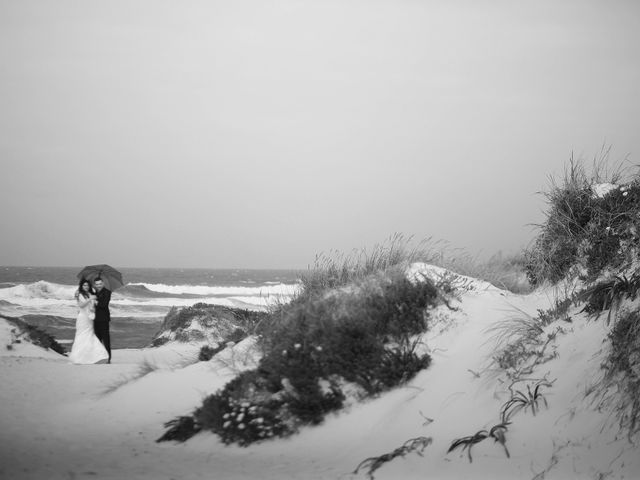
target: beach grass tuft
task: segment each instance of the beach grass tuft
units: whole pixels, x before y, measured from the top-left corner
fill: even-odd
[[[622,311],[618,314],[614,325],[609,334],[610,348],[607,359],[604,365],[607,371],[607,386],[617,388],[619,395],[615,406],[615,410],[621,426],[626,428],[630,437],[640,432],[640,310],[636,307],[635,309]]]
[[[387,463],[398,457],[403,457],[412,452],[416,452],[417,454],[422,456],[423,450],[433,442],[432,437],[421,437],[413,438],[408,440],[401,446],[388,453],[368,458],[361,462],[352,473],[357,474],[362,469],[366,469],[367,477],[371,480],[375,479],[374,472],[386,463]]]
[[[515,389],[511,390],[512,395],[510,399],[503,404],[500,413],[503,424],[509,422],[512,416],[516,413],[521,410],[525,411],[530,409],[534,417],[539,409],[539,403],[543,402],[547,408],[548,406],[547,400],[543,392],[543,387],[548,388],[553,384],[545,379],[540,379],[534,385],[526,384],[526,391],[521,389]]]
[[[505,422],[495,425],[489,430],[481,430],[472,435],[455,439],[451,444],[447,452],[449,453],[460,447],[464,453],[466,449],[469,461],[472,464],[473,460],[471,453],[472,447],[488,438],[493,438],[495,442],[499,443],[503,446],[507,458],[509,458],[510,454],[506,446],[506,433],[508,429],[509,422]]]
[[[551,176],[548,189],[544,194],[548,207],[544,224],[538,225],[539,233],[534,243],[525,253],[527,274],[531,283],[537,285],[547,282],[555,283],[570,275],[587,280],[594,280],[606,268],[617,268],[628,260],[633,246],[638,244],[640,228],[640,219],[637,214],[640,210],[640,175],[621,163],[612,165],[609,159],[609,150],[604,149],[589,169],[584,162],[571,158],[565,168],[563,177],[559,181]]]

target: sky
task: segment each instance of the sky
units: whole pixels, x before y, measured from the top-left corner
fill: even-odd
[[[560,175],[571,155],[591,161],[605,145],[611,147],[610,159],[640,165],[640,1],[549,0],[522,2],[490,0],[224,0],[0,0],[0,265],[69,266],[97,263],[134,267],[305,268],[320,252],[370,247],[394,234],[440,239],[475,254],[514,253],[529,245],[545,215],[544,191],[551,176]]]

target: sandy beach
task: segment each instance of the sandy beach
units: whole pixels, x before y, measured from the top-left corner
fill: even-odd
[[[364,459],[393,451],[409,439],[424,436],[433,439],[421,456],[414,452],[386,463],[374,472],[376,479],[538,478],[553,479],[582,478],[640,478],[640,458],[605,407],[598,411],[585,393],[600,381],[605,324],[575,317],[572,324],[562,325],[572,335],[558,335],[553,343],[554,358],[536,367],[530,379],[547,378],[553,385],[544,391],[547,408],[541,405],[536,416],[525,410],[514,416],[506,434],[509,459],[502,446],[490,439],[473,446],[473,463],[460,449],[446,454],[451,441],[499,423],[501,406],[507,399],[505,379],[486,368],[494,347],[490,327],[523,311],[532,315],[548,306],[553,296],[551,291],[538,291],[528,295],[515,295],[473,280],[454,312],[444,309],[433,314],[437,320],[423,339],[433,358],[433,364],[404,386],[364,402],[354,403],[338,414],[330,415],[320,426],[303,428],[298,435],[243,447],[225,445],[212,433],[201,433],[184,444],[154,442],[164,431],[164,422],[193,411],[207,394],[215,392],[240,370],[254,365],[258,357],[250,338],[206,362],[195,362],[198,346],[171,343],[159,348],[115,350],[112,365],[71,366],[65,357],[24,342],[3,349],[0,358],[0,444],[0,477],[10,479],[130,478],[135,479],[331,479],[366,478],[366,469],[352,473]],[[7,324],[2,324],[2,342],[7,345],[11,333]],[[554,323],[547,327],[549,331],[560,326]]]

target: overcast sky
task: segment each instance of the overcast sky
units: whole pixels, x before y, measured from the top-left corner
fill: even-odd
[[[0,265],[80,265],[105,262],[117,266],[250,267],[306,267],[318,252],[369,246],[398,231],[419,238],[431,236],[478,253],[515,252],[528,244],[535,232],[529,224],[543,221],[544,199],[535,193],[546,187],[549,175],[560,173],[571,153],[591,160],[604,144],[613,146],[612,159],[640,163],[640,1],[623,1],[275,0],[182,1],[142,0],[0,0]]]

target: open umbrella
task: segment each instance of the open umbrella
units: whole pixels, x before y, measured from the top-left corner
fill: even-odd
[[[105,264],[86,266],[76,275],[79,280],[83,278],[92,282],[99,277],[103,280],[104,285],[108,290],[113,291],[123,286],[124,284],[121,273],[113,267]]]

